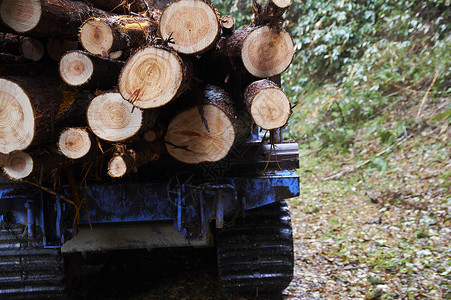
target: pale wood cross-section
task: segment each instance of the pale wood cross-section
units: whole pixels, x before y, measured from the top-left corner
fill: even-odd
[[[291,63],[295,52],[293,40],[288,32],[281,28],[279,29],[270,28],[269,26],[264,26],[254,29],[247,35],[242,44],[241,57],[245,68],[253,75],[260,78],[266,78],[278,75],[285,71]]]
[[[173,51],[162,48],[154,47],[146,47],[134,53],[132,57],[127,62],[121,72],[118,85],[121,95],[135,106],[143,109],[159,107],[164,105],[187,89],[191,76],[189,66]]]
[[[58,147],[61,153],[65,156],[71,159],[77,159],[82,157],[86,155],[89,151],[91,147],[91,140],[88,132],[83,128],[78,128],[72,127],[64,130],[60,135],[58,143]]]
[[[219,18],[214,8],[207,3],[201,0],[179,0],[171,3],[162,13],[159,25],[161,37],[166,40],[170,38],[174,41],[171,47],[180,53],[187,54],[196,54],[204,52],[213,47],[219,35]]]
[[[0,153],[7,154],[16,150],[22,150],[28,147],[33,140],[35,127],[33,107],[27,94],[20,85],[8,79],[0,78]]]
[[[197,107],[191,108],[176,116],[169,125],[165,138],[167,150],[171,156],[184,163],[195,164],[203,162],[212,162],[220,160],[226,156],[234,143],[235,135],[234,129],[232,123],[225,113],[219,108],[211,104],[203,105],[204,116],[207,121],[210,132],[207,131],[203,123]]]
[[[2,167],[4,172],[9,178],[13,180],[17,180],[22,179],[30,175],[33,170],[33,161],[32,157],[28,154],[22,151],[17,151],[7,155]]]
[[[255,81],[246,88],[244,95],[244,100],[248,109],[255,123],[262,128],[268,130],[279,128],[286,124],[291,114],[291,106],[288,98],[281,88],[280,88],[273,82],[267,79],[262,79],[264,80]]]
[[[73,52],[69,52],[62,56],[59,65],[59,72],[62,79],[68,84],[74,86],[78,86],[88,82],[94,73],[94,66],[91,59],[86,55],[81,52],[75,51]]]
[[[244,137],[248,138],[251,129],[245,112],[238,113],[230,96],[222,89],[216,86],[211,85],[207,85],[203,92],[204,99],[201,99],[204,105],[193,107],[177,115],[169,124],[165,138],[166,146],[169,154],[178,160],[185,163],[194,164],[205,162],[214,162],[220,160],[226,156],[235,142],[240,142]]]
[[[112,92],[102,94],[94,98],[88,106],[87,115],[88,124],[94,134],[100,138],[107,141],[116,142],[125,140],[136,134],[140,129],[142,122],[142,112],[139,108],[134,108],[132,104],[127,101],[118,93],[113,93]]]

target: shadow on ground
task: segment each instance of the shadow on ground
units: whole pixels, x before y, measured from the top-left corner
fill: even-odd
[[[189,248],[177,248],[175,249],[160,249],[136,251],[123,251],[100,255],[95,257],[75,258],[73,264],[80,264],[81,260],[88,261],[91,265],[85,265],[74,280],[70,291],[71,299],[128,299],[209,299],[230,300],[261,299],[282,299],[281,295],[262,296],[236,295],[222,295],[219,290],[217,282],[216,249],[212,248],[199,249]]]

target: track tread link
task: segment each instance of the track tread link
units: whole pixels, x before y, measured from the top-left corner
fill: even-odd
[[[287,287],[292,280],[294,263],[293,242],[290,213],[286,201],[281,201],[246,212],[245,218],[237,220],[234,226],[218,230],[217,235],[217,243],[219,286],[223,292],[229,294],[233,293],[254,294],[278,293]]]
[[[37,242],[39,237],[30,243],[23,231],[23,226],[15,226],[11,228],[0,222],[0,299],[59,299],[64,297],[65,293],[63,262],[62,257],[58,249],[47,249],[43,247],[42,242]]]

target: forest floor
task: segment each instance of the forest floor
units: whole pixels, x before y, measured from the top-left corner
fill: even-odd
[[[287,299],[451,299],[451,129],[449,119],[437,122],[435,117],[451,106],[450,98],[443,98],[425,110],[421,120],[403,129],[401,134],[389,144],[382,144],[376,136],[372,141],[365,128],[357,132],[354,145],[347,153],[326,157],[311,147],[301,147],[300,162],[301,196],[288,202],[291,207],[296,251],[295,278],[284,294]],[[416,107],[399,107],[394,110],[404,114],[403,118],[415,118]]]

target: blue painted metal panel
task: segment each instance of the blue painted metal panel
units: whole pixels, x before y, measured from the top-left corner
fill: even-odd
[[[276,172],[272,174],[268,174],[264,176],[251,178],[240,178],[239,180],[235,180],[236,187],[241,196],[245,198],[245,202],[244,207],[246,210],[255,208],[288,198],[294,197],[299,195],[300,188],[299,177],[294,171],[284,171],[282,172]]]
[[[133,222],[140,221],[172,220],[171,210],[173,204],[166,190],[166,185],[162,182],[153,182],[151,183],[142,183],[99,184],[93,184],[88,186],[80,191],[82,196],[86,195],[89,218],[89,222],[94,223]],[[88,214],[84,213],[79,220],[81,224],[88,223]]]
[[[83,190],[86,194],[90,223],[134,222],[141,221],[174,220],[177,224],[178,229],[181,230],[181,222],[196,212],[189,212],[193,205],[185,205],[181,199],[175,195],[171,198],[171,192],[167,190],[167,185],[163,182],[153,182],[149,183],[126,183],[103,185],[89,185]],[[250,209],[272,203],[279,200],[299,195],[299,181],[296,173],[289,171],[284,172],[278,172],[257,177],[240,177],[223,180],[227,183],[231,182],[240,198],[246,197],[245,209]],[[202,214],[202,218],[215,215],[216,211],[212,212],[202,204],[200,208],[208,210]],[[80,223],[88,223],[88,216],[85,212],[80,219]],[[204,189],[211,190],[212,186],[205,185]],[[174,208],[177,214],[172,213]],[[184,219],[181,213],[185,214]],[[185,194],[182,189],[181,194]],[[231,198],[229,202],[235,200]]]

